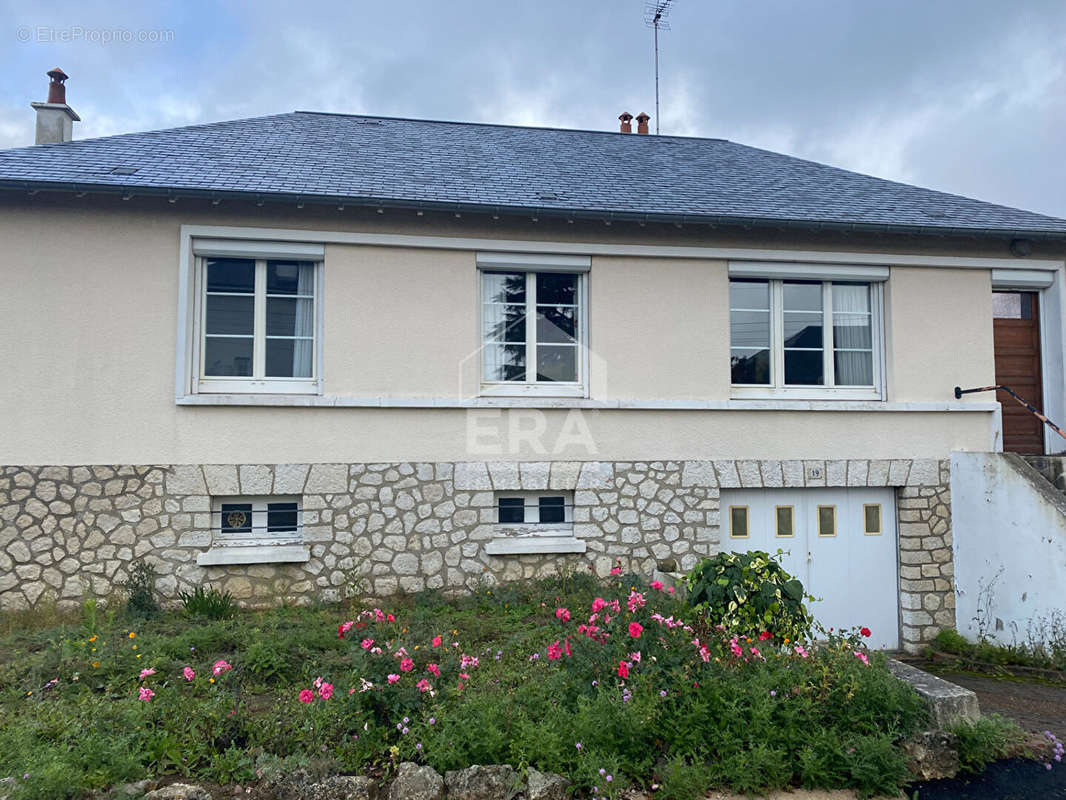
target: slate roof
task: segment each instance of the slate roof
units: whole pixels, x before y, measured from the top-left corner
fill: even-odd
[[[268,200],[282,197],[362,203],[527,212],[677,220],[908,229],[913,231],[1066,236],[1066,220],[888,181],[723,140],[387,118],[308,112],[293,113],[0,151],[0,187],[41,187],[205,195],[249,193]]]

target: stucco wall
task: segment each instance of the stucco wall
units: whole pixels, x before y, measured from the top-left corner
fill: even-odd
[[[322,212],[253,214],[178,205],[152,210],[131,204],[93,210],[84,206],[0,206],[0,321],[0,373],[6,377],[0,396],[0,464],[187,463],[254,461],[446,460],[497,455],[467,449],[471,413],[454,409],[178,408],[173,401],[177,319],[179,226],[184,223],[381,230],[455,235],[492,234],[491,229],[461,230],[451,223],[354,222]],[[328,245],[325,272],[325,383],[327,395],[406,398],[455,397],[461,385],[470,386],[478,334],[477,279],[473,252]],[[502,458],[639,459],[721,457],[803,458],[816,456],[937,458],[954,449],[988,449],[994,419],[991,413],[600,410],[582,413],[594,446],[550,452],[568,412],[544,412],[546,453],[529,442],[497,454]],[[728,400],[728,280],[725,261],[594,256],[589,283],[594,400],[671,401]],[[988,271],[893,268],[887,295],[889,400],[946,401],[954,383],[983,383],[993,378]],[[505,410],[495,422],[503,428],[529,412]],[[668,243],[719,244],[684,233]],[[602,228],[615,240],[634,242],[636,233]],[[544,237],[546,233],[501,228],[498,235]],[[781,246],[779,242],[752,236],[750,246]],[[588,240],[592,234],[584,228],[570,237]]]
[[[1066,621],[1062,592],[1066,582],[1066,498],[1019,458],[989,453],[954,453],[951,459],[951,488],[956,567],[958,630],[972,639],[983,633],[1003,643],[1025,642],[1031,633],[1039,642],[1044,640],[1043,624],[1057,616],[1060,632]]]

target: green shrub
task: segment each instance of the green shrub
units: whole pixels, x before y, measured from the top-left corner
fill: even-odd
[[[957,736],[961,771],[970,774],[980,773],[990,762],[1010,756],[1023,740],[1024,734],[1016,723],[997,714],[980,717],[976,722],[959,722],[949,727],[949,732]]]
[[[810,631],[812,619],[804,604],[805,597],[802,583],[787,573],[779,563],[778,557],[762,551],[723,553],[704,560],[686,576],[689,602],[711,623],[723,625],[728,632],[741,635],[756,634],[765,631],[794,641],[804,639]]]
[[[935,640],[938,648],[945,652],[957,654],[967,654],[973,649],[973,645],[954,629],[944,629],[938,633]]]
[[[131,617],[147,619],[158,615],[160,608],[155,595],[155,585],[156,571],[153,565],[145,561],[138,561],[133,564],[126,585],[127,598],[126,605],[127,614]]]
[[[236,603],[234,598],[228,591],[224,592],[212,587],[205,590],[203,586],[197,586],[193,592],[180,592],[180,598],[185,612],[191,615],[217,620],[227,619],[233,616],[236,610]]]

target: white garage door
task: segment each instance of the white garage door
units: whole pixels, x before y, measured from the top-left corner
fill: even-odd
[[[774,554],[778,549],[786,551],[781,563],[788,572],[800,579],[809,593],[819,599],[810,608],[823,627],[845,628],[862,625],[871,629],[870,647],[898,648],[897,544],[894,491],[890,489],[789,489],[723,490],[721,494],[721,546],[724,551],[763,550]]]

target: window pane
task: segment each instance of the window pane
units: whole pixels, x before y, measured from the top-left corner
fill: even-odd
[[[520,343],[525,341],[525,305],[485,304],[483,310],[483,336],[485,342],[515,342]]]
[[[539,497],[539,522],[543,524],[557,523],[561,523],[565,521],[565,499],[562,497]]]
[[[313,336],[314,311],[313,306],[313,300],[305,299],[268,297],[266,301],[266,336]]]
[[[870,292],[868,284],[857,284],[835,283],[832,286],[832,297],[833,311],[837,313],[870,313]]]
[[[823,354],[821,350],[812,351],[786,350],[784,354],[785,364],[785,383],[789,385],[820,385],[824,384],[823,375]]]
[[[785,347],[814,348],[821,348],[823,344],[823,318],[822,314],[798,313],[784,313],[783,322]]]
[[[768,385],[770,381],[770,351],[766,349],[732,349],[731,354],[731,381],[735,384],[749,384]]]
[[[267,511],[267,526],[268,532],[296,532],[298,528],[298,505],[294,502],[277,502],[268,504]]]
[[[764,309],[769,310],[769,283],[765,281],[735,281],[730,281],[730,308],[735,309]]]
[[[873,363],[872,351],[835,351],[834,356],[835,376],[836,384],[842,386],[873,386]]]
[[[577,382],[577,356],[578,348],[574,346],[550,345],[539,345],[537,349],[537,381],[566,382]]]
[[[734,538],[746,538],[748,535],[748,508],[743,506],[730,506],[730,536]]]
[[[758,311],[731,311],[730,318],[731,343],[732,347],[769,347],[770,341],[770,313]]]
[[[268,294],[313,295],[314,291],[314,265],[309,262],[286,262],[270,261],[267,265],[267,281],[266,290]]]
[[[822,283],[805,283],[785,282],[783,289],[783,306],[786,311],[822,311]]]
[[[1033,313],[1033,293],[1005,292],[994,292],[993,297],[993,317],[1000,319],[1032,319]]]
[[[221,533],[246,533],[252,531],[252,504],[222,504],[219,513],[219,524]]]
[[[208,295],[205,299],[205,334],[219,334],[253,335],[254,327],[254,296]]]
[[[836,536],[836,510],[834,505],[817,506],[818,530],[818,536]]]
[[[498,345],[488,344],[483,347],[483,368],[484,380],[490,382],[524,381],[526,372],[525,354],[526,350],[525,345]]]
[[[498,523],[505,524],[524,523],[524,500],[521,498],[498,498]]]
[[[209,336],[205,338],[204,367],[204,375],[209,376],[250,377],[252,373],[253,339],[249,338],[218,338]]]
[[[881,533],[881,504],[866,504],[863,506],[864,512],[864,533],[868,535],[876,535]]]
[[[546,307],[540,306],[537,310],[537,341],[545,343],[574,343],[576,328],[574,307]]]
[[[792,537],[794,534],[793,515],[794,510],[792,506],[777,506],[775,510],[776,512],[776,537]]]
[[[482,272],[483,286],[483,302],[488,303],[525,303],[525,292],[526,279],[524,273],[504,273]]]
[[[538,305],[575,305],[577,301],[578,276],[573,274],[553,273],[537,273],[536,278],[536,301]]]
[[[312,365],[313,339],[277,339],[267,338],[266,342],[265,361],[265,377],[289,377],[308,378],[312,377]]]
[[[255,261],[245,259],[207,259],[207,292],[221,292],[254,293],[255,271]]]
[[[864,314],[848,314],[834,313],[834,347],[843,349],[860,348],[868,349],[872,347],[871,316]]]

